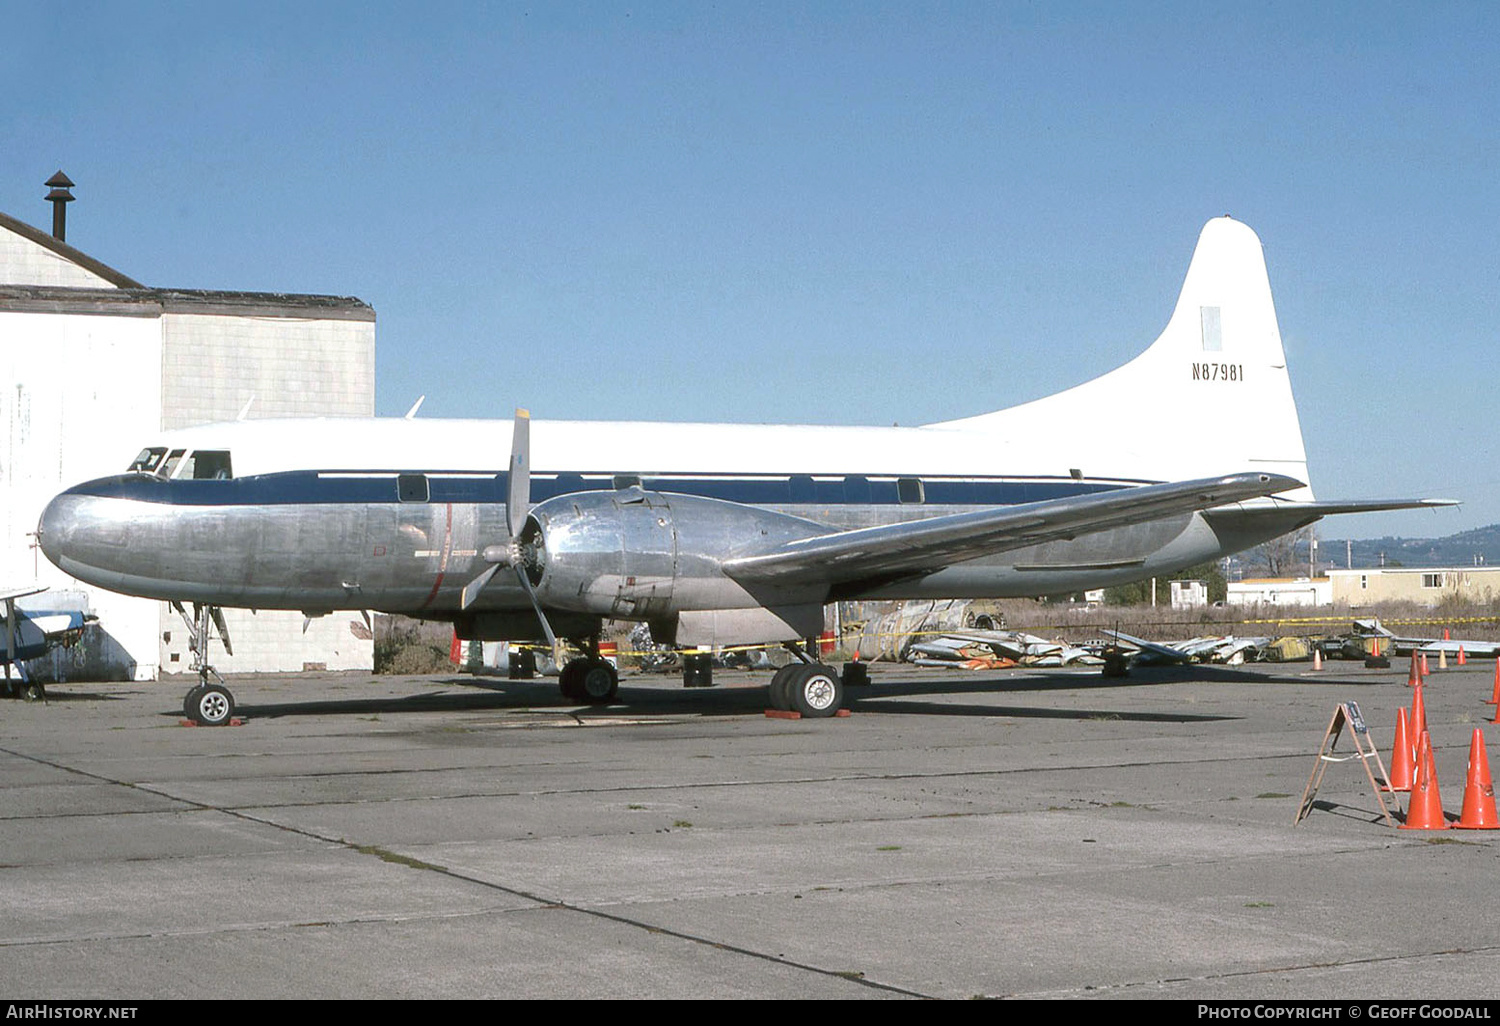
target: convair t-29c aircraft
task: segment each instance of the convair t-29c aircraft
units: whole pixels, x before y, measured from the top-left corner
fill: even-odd
[[[538,421],[520,411],[512,422],[402,419],[243,421],[178,431],[150,442],[125,473],[72,487],[49,503],[39,525],[41,547],[53,563],[79,580],[131,595],[199,604],[200,659],[216,606],[306,611],[375,610],[453,622],[460,637],[506,640],[572,639],[586,654],[563,667],[560,687],[572,699],[603,704],[615,696],[618,675],[596,649],[604,619],[646,621],[657,641],[686,646],[786,642],[802,660],[775,673],[771,703],[810,716],[832,715],[843,703],[840,675],[793,643],[822,631],[824,605],[837,600],[1035,596],[1131,582],[1243,550],[1331,514],[1440,504],[1440,499],[1315,502],[1260,243],[1251,229],[1226,217],[1204,227],[1175,310],[1157,342],[1125,366],[1070,390],[1000,412],[913,428]],[[234,710],[230,693],[203,673],[184,706],[200,722],[224,722]],[[1142,409],[1168,409],[1180,430],[1166,431]]]

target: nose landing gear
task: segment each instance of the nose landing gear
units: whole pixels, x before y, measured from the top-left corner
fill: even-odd
[[[201,726],[221,726],[231,723],[235,710],[234,698],[221,676],[208,660],[208,649],[212,632],[216,627],[227,654],[232,654],[232,648],[221,610],[216,606],[194,604],[191,618],[180,603],[172,602],[173,606],[183,618],[189,632],[189,644],[194,657],[192,667],[198,674],[199,682],[184,695],[183,710],[186,717]]]

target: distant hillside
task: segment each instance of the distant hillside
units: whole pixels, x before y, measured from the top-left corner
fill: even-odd
[[[1353,567],[1380,567],[1384,555],[1384,565],[1423,566],[1472,566],[1478,562],[1484,565],[1500,566],[1500,523],[1435,539],[1413,539],[1394,537],[1351,541]],[[1330,563],[1337,568],[1345,567],[1346,540],[1319,538],[1318,549],[1320,566]]]

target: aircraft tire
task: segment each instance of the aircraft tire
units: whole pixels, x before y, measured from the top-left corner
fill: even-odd
[[[201,685],[194,685],[185,695],[183,701],[183,710],[184,716],[190,719],[196,719],[194,710]]]
[[[586,662],[577,677],[577,690],[580,699],[588,704],[599,705],[609,704],[615,699],[618,689],[618,674],[614,667],[605,660]]]
[[[227,688],[216,684],[195,688],[189,695],[193,700],[188,716],[202,726],[219,726],[228,724],[232,718],[235,710],[233,697]]]
[[[791,709],[806,718],[821,718],[834,716],[843,705],[843,687],[839,675],[831,667],[815,664],[798,667],[796,674],[790,677],[785,686],[789,696]]]
[[[582,667],[587,664],[584,660],[576,659],[563,664],[559,674],[559,688],[564,698],[575,702],[582,699],[578,688],[578,681]]]
[[[792,675],[802,668],[800,663],[791,663],[776,670],[768,686],[768,695],[770,704],[773,709],[780,711],[790,711],[792,707],[790,696],[787,685]]]

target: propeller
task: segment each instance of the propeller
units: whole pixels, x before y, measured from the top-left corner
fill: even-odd
[[[460,600],[461,609],[469,608],[483,589],[502,566],[508,566],[514,571],[519,582],[529,599],[554,653],[558,650],[558,641],[543,610],[526,570],[519,540],[530,509],[529,437],[530,418],[529,411],[517,408],[514,420],[512,453],[510,458],[506,513],[508,537],[505,543],[486,546],[480,556],[490,564],[463,588]]]

